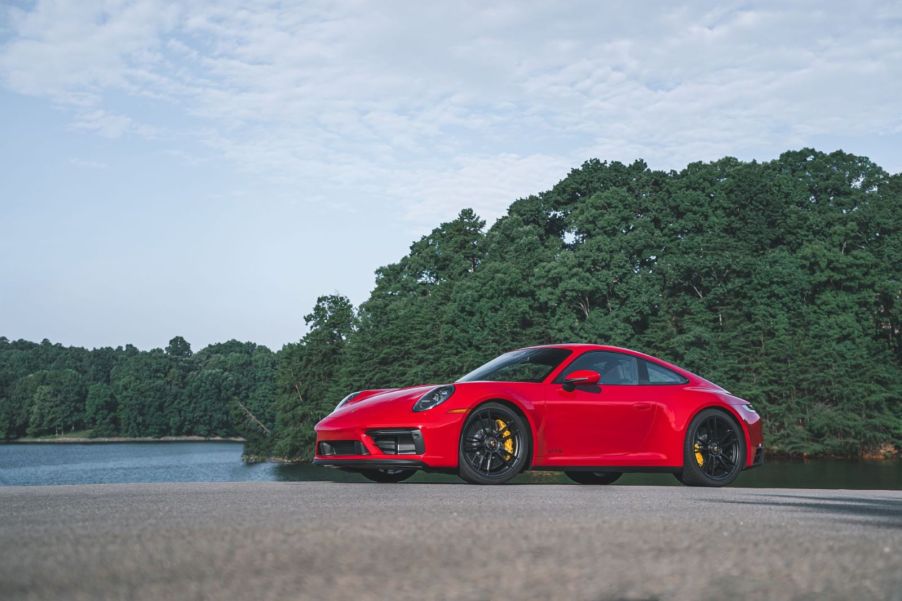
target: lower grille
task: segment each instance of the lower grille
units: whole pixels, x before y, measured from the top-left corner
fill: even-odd
[[[382,453],[392,455],[411,455],[424,453],[424,446],[421,431],[414,429],[399,429],[395,430],[380,430],[367,432]]]
[[[332,441],[324,441],[319,443],[319,455],[324,456],[349,455],[365,455],[367,452],[364,446],[360,441],[347,440],[345,441],[336,440]]]

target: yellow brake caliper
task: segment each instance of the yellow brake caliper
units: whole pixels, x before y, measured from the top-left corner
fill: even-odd
[[[514,451],[514,441],[506,424],[502,419],[496,419],[496,425],[503,441],[503,448],[508,455],[512,455]]]
[[[698,466],[701,467],[704,465],[704,458],[701,452],[701,445],[699,442],[695,442],[693,448]]]

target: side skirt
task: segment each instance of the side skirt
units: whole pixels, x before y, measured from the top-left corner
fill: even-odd
[[[528,470],[537,471],[563,471],[586,472],[606,472],[629,473],[678,473],[682,471],[682,467],[633,466],[575,466],[571,467],[561,466],[533,466]]]

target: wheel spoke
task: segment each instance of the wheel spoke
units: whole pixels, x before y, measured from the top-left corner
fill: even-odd
[[[723,447],[732,442],[735,442],[736,437],[735,432],[730,428],[723,437],[718,440],[718,444]]]
[[[471,450],[475,450],[479,447],[480,443],[480,439],[474,436],[464,438],[465,446],[464,444],[465,449]]]

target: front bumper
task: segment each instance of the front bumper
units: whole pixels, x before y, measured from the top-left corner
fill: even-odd
[[[367,429],[362,437],[358,437],[355,432],[347,435],[353,437],[347,440],[331,438],[317,440],[314,464],[323,466],[350,469],[396,469],[400,467],[415,469],[422,469],[426,467],[421,458],[425,455],[425,446],[422,433],[418,428],[394,428],[390,429]]]
[[[453,469],[457,466],[458,445],[463,415],[437,412],[399,416],[387,416],[383,419],[373,419],[373,415],[360,415],[353,412],[330,415],[316,425],[316,444],[313,464],[348,469],[396,469],[401,468],[435,470]]]
[[[368,459],[364,460],[351,458],[337,457],[332,457],[328,458],[314,458],[313,463],[320,466],[352,470],[369,469],[427,469],[427,466],[421,461],[410,459]]]

